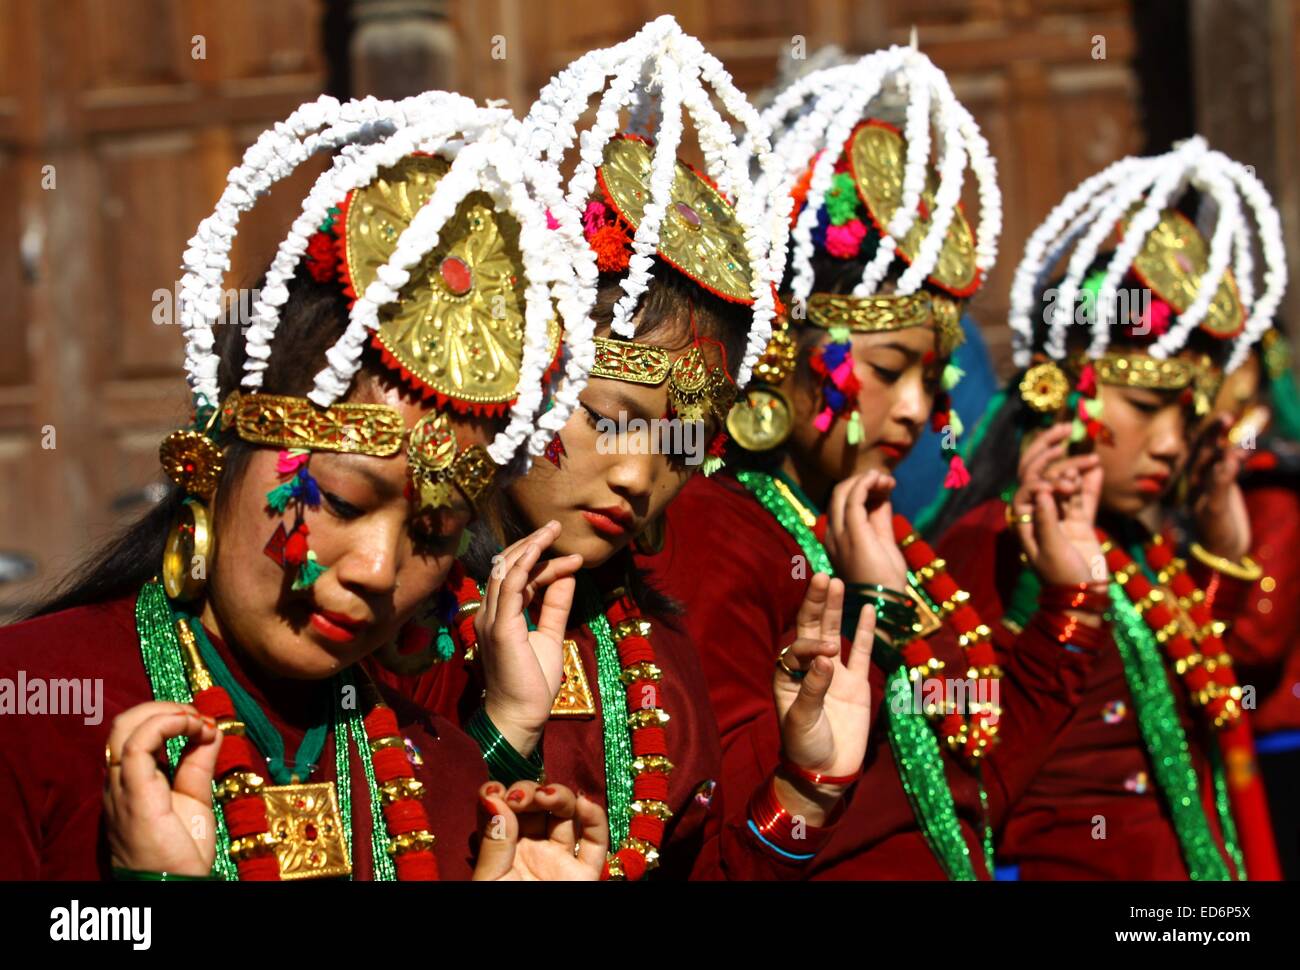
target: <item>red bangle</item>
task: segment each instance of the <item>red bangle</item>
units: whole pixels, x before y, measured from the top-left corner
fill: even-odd
[[[844,776],[832,776],[816,772],[800,767],[782,755],[780,765],[783,770],[812,784],[847,786],[853,783],[862,776],[862,768],[850,775]]]
[[[829,839],[832,830],[825,827],[816,827],[809,825],[802,819],[791,815],[781,804],[776,794],[774,776],[769,776],[768,780],[754,793],[749,806],[749,825],[761,843],[789,862],[807,862]]]
[[[1096,584],[1086,583],[1078,584],[1046,584],[1040,589],[1039,600],[1040,609],[1055,612],[1067,610],[1078,610],[1100,614],[1110,607],[1109,590]]]
[[[1040,610],[1035,614],[1033,622],[1040,631],[1063,646],[1067,644],[1090,653],[1096,652],[1102,645],[1105,635],[1103,630],[1083,623],[1077,618]]]

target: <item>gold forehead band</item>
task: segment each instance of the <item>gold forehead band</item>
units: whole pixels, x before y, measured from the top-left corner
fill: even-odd
[[[223,430],[234,428],[239,437],[251,443],[279,446],[283,448],[358,454],[386,457],[398,453],[407,431],[399,413],[385,404],[337,404],[321,409],[305,398],[264,394],[245,395],[235,390],[226,399],[221,408],[221,426]]]
[[[843,327],[854,333],[886,332],[929,325],[933,321],[940,354],[948,357],[963,341],[958,304],[954,299],[922,290],[912,294],[879,294],[863,297],[824,293],[812,293],[807,300],[807,323],[822,328]]]
[[[694,346],[673,363],[667,351],[658,347],[610,338],[595,338],[595,357],[591,376],[650,386],[656,386],[669,379],[669,401],[675,414],[685,421],[703,420],[710,412],[720,421],[724,420],[736,396],[736,386],[721,367],[709,368],[698,346]]]
[[[1189,386],[1197,379],[1202,368],[1193,362],[1178,358],[1160,360],[1144,355],[1128,355],[1116,353],[1108,353],[1093,361],[1097,380],[1107,385],[1133,387],[1154,390],[1181,390]]]
[[[492,484],[497,467],[480,444],[459,451],[449,416],[437,410],[422,417],[408,433],[400,413],[386,404],[337,404],[321,409],[305,398],[264,394],[244,395],[237,391],[227,397],[221,408],[221,429],[234,429],[240,438],[251,443],[297,449],[388,457],[397,454],[405,441],[410,473],[419,490],[421,505],[433,508],[450,507],[453,488],[458,488],[475,509]]]

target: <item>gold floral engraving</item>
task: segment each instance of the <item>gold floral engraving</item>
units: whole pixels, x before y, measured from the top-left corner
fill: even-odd
[[[260,790],[265,801],[269,835],[275,840],[274,849],[282,881],[347,876],[351,870],[334,783],[319,783],[264,787]]]
[[[745,251],[744,232],[730,204],[706,181],[681,161],[677,161],[667,211],[661,223],[657,248],[659,256],[690,278],[727,300],[748,305],[753,303],[751,268]],[[650,197],[651,146],[639,138],[620,136],[608,142],[598,176],[608,201],[633,230],[640,224]]]
[[[398,452],[405,436],[405,427],[400,413],[387,405],[371,404],[337,404],[321,409],[305,398],[263,394],[244,395],[235,390],[226,399],[221,408],[221,425],[223,429],[234,428],[241,439],[252,443],[277,446],[282,448],[337,452],[386,457]]]
[[[885,231],[902,199],[906,143],[898,131],[882,122],[868,121],[859,126],[851,138],[848,153],[851,170],[860,196],[878,230]],[[980,283],[975,263],[974,237],[959,206],[954,212],[935,267],[927,279],[955,296],[963,297],[971,295]],[[938,183],[934,169],[927,164],[926,184],[921,194],[920,210],[907,234],[897,242],[897,252],[908,264],[913,261],[931,225]]]

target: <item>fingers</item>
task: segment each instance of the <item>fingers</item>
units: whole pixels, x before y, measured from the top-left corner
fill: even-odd
[[[549,784],[537,789],[534,796],[534,809],[547,813],[547,835],[551,840],[559,842],[569,847],[576,845],[578,838],[577,824],[575,820],[576,796],[570,788],[556,784]]]
[[[575,815],[579,822],[581,835],[578,845],[577,858],[598,875],[601,870],[610,846],[609,827],[605,810],[584,793],[576,797]]]
[[[845,590],[843,581],[837,578],[831,580],[828,587],[826,607],[823,611],[819,636],[823,642],[832,644],[838,649],[840,641],[840,634]]]
[[[206,723],[205,730],[183,753],[178,763],[173,782],[173,790],[186,795],[203,804],[211,805],[213,776],[223,737],[222,732],[213,726],[212,739],[207,739]]]
[[[851,646],[846,670],[865,678],[869,674],[875,631],[876,610],[869,604],[863,606],[854,638]]]
[[[518,821],[505,798],[505,787],[496,782],[490,782],[478,788],[478,796],[480,805],[481,835],[478,858],[473,875],[474,880],[493,880],[502,878],[510,872],[513,864],[519,834]]]
[[[801,639],[818,639],[820,635],[822,614],[825,608],[831,578],[824,573],[816,573],[811,578],[807,592],[797,614],[796,621],[797,636]]]
[[[499,608],[498,602],[501,588],[520,558],[531,551],[534,546],[538,546],[534,559],[553,542],[560,532],[559,523],[553,520],[504,550],[499,559],[495,560],[484,598],[483,607],[480,612],[484,617],[484,622],[489,624],[495,617]]]
[[[576,588],[576,580],[570,575],[553,582],[546,590],[539,615],[537,626],[538,630],[559,641],[563,641],[568,627],[568,621]],[[580,564],[582,557],[576,557]]]
[[[158,763],[167,739],[175,736],[199,737],[200,741],[213,744],[217,730],[214,720],[201,717],[197,712],[182,711],[156,714],[140,723],[125,741],[121,750],[121,784],[127,792],[143,790],[162,775]]]
[[[168,702],[151,701],[133,706],[125,710],[112,721],[108,738],[107,746],[114,760],[119,760],[125,742],[138,726],[150,718],[162,713],[189,713],[199,717],[198,710],[191,705]]]
[[[1020,459],[1018,479],[1023,482],[1030,474],[1036,474],[1036,469],[1041,468],[1049,459],[1052,452],[1063,449],[1071,432],[1071,422],[1063,422],[1055,425],[1038,436],[1025,450]]]
[[[813,659],[804,677],[799,683],[799,690],[787,713],[787,720],[793,728],[804,730],[815,723],[821,714],[824,700],[833,679],[835,666],[830,658],[822,656]]]
[[[882,542],[891,546],[895,544],[891,496],[897,481],[891,476],[881,473],[874,487],[867,495],[867,518],[872,530]]]
[[[849,537],[867,532],[869,526],[867,519],[867,502],[877,473],[872,471],[846,481],[850,486],[845,492],[843,520]]]

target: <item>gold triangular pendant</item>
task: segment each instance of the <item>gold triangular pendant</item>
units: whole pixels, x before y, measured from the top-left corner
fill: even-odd
[[[576,717],[587,718],[596,716],[595,702],[576,641],[571,639],[565,639],[564,644],[563,679],[550,713],[550,717]]]

